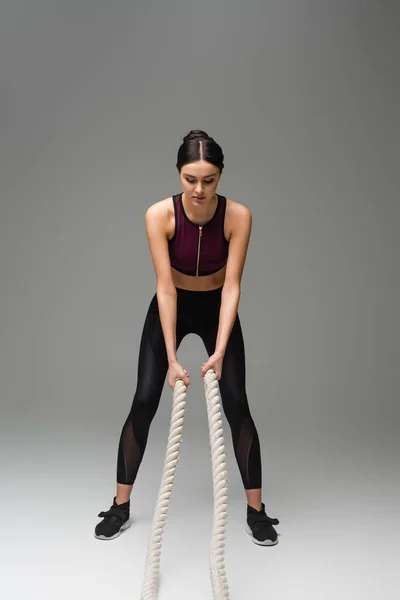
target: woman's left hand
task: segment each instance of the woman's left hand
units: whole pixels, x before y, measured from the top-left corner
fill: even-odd
[[[214,353],[209,357],[208,362],[202,363],[201,372],[201,376],[204,377],[206,373],[209,369],[213,369],[215,371],[217,382],[221,379],[224,356],[220,354]]]

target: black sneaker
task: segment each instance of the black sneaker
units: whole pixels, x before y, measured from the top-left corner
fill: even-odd
[[[246,532],[252,536],[253,542],[259,545],[268,546],[278,544],[278,535],[273,525],[279,524],[279,519],[268,517],[265,512],[265,506],[262,502],[262,509],[258,511],[247,504],[247,517]]]
[[[106,540],[114,539],[120,535],[122,531],[130,526],[129,516],[130,514],[130,500],[123,504],[119,505],[116,504],[116,497],[114,498],[113,504],[108,511],[103,511],[98,514],[99,517],[104,517],[102,521],[96,525],[94,534],[97,539]]]

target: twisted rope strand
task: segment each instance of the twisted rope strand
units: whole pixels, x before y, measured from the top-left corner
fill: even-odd
[[[212,534],[209,554],[210,574],[213,592],[214,600],[229,600],[229,593],[224,563],[225,531],[227,520],[227,495],[228,487],[223,434],[221,416],[219,386],[214,371],[210,370],[206,373],[204,380],[209,429],[213,484],[214,505]]]

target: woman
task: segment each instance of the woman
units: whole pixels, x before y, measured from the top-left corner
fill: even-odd
[[[116,496],[110,509],[99,513],[103,520],[94,528],[97,539],[113,539],[129,526],[130,496],[145,450],[150,426],[158,407],[167,373],[171,390],[179,378],[189,387],[190,376],[177,359],[177,351],[182,340],[187,333],[197,333],[204,342],[209,358],[201,367],[200,373],[203,378],[208,369],[214,369],[219,385],[223,409],[231,430],[234,450],[247,498],[247,531],[258,545],[275,545],[279,540],[273,525],[280,522],[267,516],[261,498],[261,460],[258,434],[249,409],[245,386],[245,354],[241,326],[238,314],[241,281],[251,230],[252,213],[244,206],[216,193],[224,165],[222,148],[203,131],[195,130],[186,135],[178,151],[177,164],[182,189],[181,193],[157,202],[148,208],[145,219],[147,235],[157,281],[156,293],[151,301],[144,324],[139,351],[137,385],[131,409],[122,429],[118,447]]]

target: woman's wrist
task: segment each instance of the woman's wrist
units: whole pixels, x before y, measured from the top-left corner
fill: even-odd
[[[226,349],[220,349],[216,348],[214,354],[215,357],[220,358],[224,358],[225,352]]]

